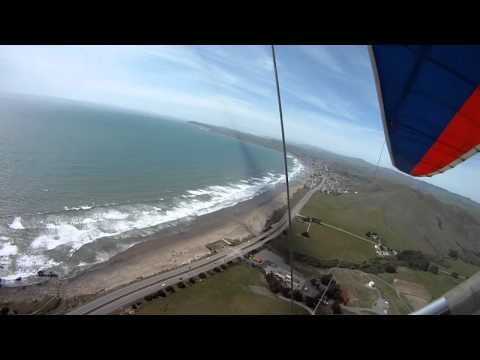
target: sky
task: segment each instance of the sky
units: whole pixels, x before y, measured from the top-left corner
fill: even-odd
[[[110,105],[188,120],[198,121],[277,138],[281,136],[271,51],[270,46],[169,46],[0,46],[0,92],[51,96]],[[275,46],[287,141],[312,145],[344,155],[358,157],[376,165],[385,141],[374,81],[366,46],[331,46],[294,45],[290,46]],[[480,202],[480,194],[475,183],[480,179],[480,162],[475,157],[447,172],[424,180]],[[392,169],[388,152],[384,150],[380,165]]]

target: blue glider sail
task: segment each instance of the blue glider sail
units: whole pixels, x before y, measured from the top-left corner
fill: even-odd
[[[413,176],[431,176],[445,171],[470,157],[480,150],[480,46],[440,46],[374,45],[369,48],[383,120],[386,140],[392,161],[395,167],[404,172]]]

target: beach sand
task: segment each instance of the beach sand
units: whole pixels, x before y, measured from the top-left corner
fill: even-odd
[[[99,294],[125,285],[139,279],[151,276],[196,260],[211,253],[206,245],[221,240],[225,237],[229,239],[243,239],[260,234],[264,228],[268,219],[276,209],[283,207],[286,203],[285,184],[280,184],[273,190],[241,203],[198,218],[183,227],[169,228],[148,237],[125,251],[114,256],[107,261],[93,266],[71,278],[58,280],[52,279],[40,285],[11,288],[0,288],[0,304],[28,302],[38,301],[47,297],[62,297],[61,309],[65,311],[83,300],[88,300]],[[299,180],[292,187],[292,194],[303,187],[303,180]]]

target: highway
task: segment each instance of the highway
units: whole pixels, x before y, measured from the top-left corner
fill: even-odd
[[[251,251],[260,247],[269,241],[280,235],[282,231],[288,228],[288,214],[285,214],[280,221],[275,224],[271,229],[244,243],[238,246],[230,248],[226,252],[215,254],[187,265],[140,280],[116,290],[110,292],[72,310],[66,315],[105,315],[110,314],[116,310],[132,304],[142,299],[146,296],[152,294],[169,286],[198,275],[244,255]],[[304,196],[293,208],[291,212],[292,220],[301,208],[302,209],[311,197],[323,184],[326,178],[324,176],[321,183],[314,188],[308,191]]]

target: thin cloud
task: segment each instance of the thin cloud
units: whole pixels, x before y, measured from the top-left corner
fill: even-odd
[[[269,46],[0,46],[0,91],[60,97],[111,105],[189,120],[196,120],[278,138],[280,133],[271,55]],[[373,79],[366,47],[352,46],[278,46],[277,56],[288,140],[317,146],[375,163],[384,139]],[[441,186],[480,200],[475,193],[475,179],[480,170],[468,163],[430,181]]]
[[[319,65],[323,67],[327,70],[331,71],[338,74],[344,75],[346,74],[345,70],[342,65],[338,58],[335,54],[334,46],[326,47],[328,46],[301,46],[301,51],[309,57]]]

